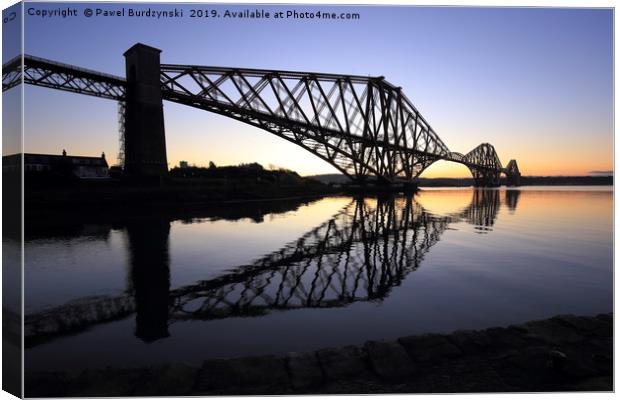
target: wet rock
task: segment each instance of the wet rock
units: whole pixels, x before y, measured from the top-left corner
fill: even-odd
[[[596,353],[592,354],[591,358],[593,362],[593,368],[600,374],[605,375],[609,375],[613,374],[613,354],[611,346],[606,354]]]
[[[489,351],[491,348],[491,343],[490,339],[484,331],[463,330],[459,330],[447,336],[447,340],[453,344],[466,355],[474,355],[483,353]]]
[[[228,389],[229,394],[235,391],[231,388],[248,387],[268,387],[288,385],[289,381],[288,375],[285,368],[285,364],[283,359],[272,356],[264,356],[260,357],[250,357],[234,359],[216,360],[208,360],[204,362],[198,376],[195,388],[199,391],[207,391],[217,389]]]
[[[590,378],[582,381],[576,384],[570,388],[570,390],[577,391],[589,391],[587,392],[596,391],[602,391],[609,392],[613,391],[613,379],[610,375],[605,377],[600,377]]]
[[[526,335],[525,339],[536,340],[546,343],[556,345],[570,343],[580,343],[584,338],[576,330],[557,321],[553,320],[544,320],[540,321],[534,321],[519,325],[513,328],[522,330]]]
[[[493,367],[506,383],[514,387],[530,391],[544,391],[549,387],[556,386],[567,381],[565,374],[554,367],[553,358],[548,347],[532,347],[523,349],[513,350],[490,358],[490,362]]]
[[[577,359],[569,358],[565,363],[562,370],[563,375],[571,380],[584,379],[594,377],[600,374],[594,367],[592,363],[584,363]]]
[[[126,397],[132,395],[139,382],[145,375],[147,369],[127,369],[125,370],[110,368],[98,370],[87,370],[80,374],[76,380],[71,384],[72,388],[68,390],[73,396],[84,397],[108,397],[119,396]]]
[[[201,369],[176,364],[140,369],[106,369],[73,374],[58,372],[28,373],[25,378],[25,393],[27,397],[146,396],[162,396],[207,394],[216,395],[317,393],[401,393],[517,391],[530,392],[583,390],[592,391],[612,391],[613,355],[612,316],[604,314],[596,317],[562,316],[545,321],[537,321],[505,328],[495,328],[482,331],[458,331],[449,335],[424,335],[401,338],[396,342],[369,341],[363,348],[352,346],[319,350],[315,353],[289,354],[286,358],[260,357],[205,361]]]
[[[412,391],[406,389],[404,384],[388,381],[370,378],[365,378],[363,379],[346,379],[327,382],[325,386],[322,386],[320,394],[324,395],[326,394],[359,395],[397,393],[406,393]]]
[[[314,353],[289,353],[286,357],[286,361],[292,385],[294,389],[301,389],[320,385],[323,381],[323,374],[318,359]]]
[[[76,377],[64,372],[37,372],[33,373],[26,373],[24,377],[24,385],[25,397],[64,397],[72,394],[71,390],[75,385],[74,381]]]
[[[531,344],[531,340],[527,338],[522,330],[513,328],[501,328],[490,328],[485,330],[484,332],[489,340],[489,348],[493,350],[506,350],[522,348]]]
[[[563,368],[562,372],[573,381],[603,375],[611,375],[613,371],[612,346],[611,342],[607,350],[592,347],[587,343],[566,350],[567,359]]]
[[[562,315],[551,318],[552,320],[573,328],[583,335],[586,336],[591,336],[608,337],[612,336],[613,330],[613,324],[600,318],[580,317],[569,314],[567,315]]]
[[[145,375],[136,386],[134,395],[145,396],[177,396],[188,395],[193,391],[199,369],[195,367],[183,364],[168,364],[164,365],[151,367],[147,370]]]
[[[427,383],[425,392],[436,393],[506,392],[510,391],[514,391],[514,387],[509,386],[492,367],[487,360],[479,357],[467,357],[463,358],[458,358],[426,371]],[[420,387],[417,383],[414,387]]]
[[[613,344],[613,339],[612,335],[607,337],[591,337],[578,345],[583,349],[587,349],[593,353],[612,354]]]
[[[613,314],[609,313],[610,314],[600,314],[595,317],[598,319],[604,321],[610,324],[613,324]]]
[[[355,346],[347,346],[340,348],[329,348],[318,350],[316,353],[319,359],[321,367],[327,377],[331,379],[337,379],[354,376],[358,376],[369,372],[368,364],[366,356],[362,350]]]
[[[606,363],[613,362],[613,358],[609,355],[601,354],[593,354],[592,357],[593,361],[599,363]]]
[[[372,368],[376,374],[383,378],[397,380],[412,375],[415,371],[415,366],[413,362],[406,352],[405,348],[396,342],[378,341],[370,341],[365,344],[365,348],[369,358]]]
[[[553,350],[549,352],[549,356],[551,361],[552,367],[556,369],[557,370],[561,370],[563,369],[567,359],[567,355],[562,352],[557,350]]]
[[[461,356],[463,354],[461,350],[451,342],[447,340],[446,336],[437,334],[425,334],[427,335],[410,336],[397,339],[414,361],[418,362],[441,361]]]
[[[491,358],[491,362],[500,375],[511,385],[527,391],[569,390],[570,385],[574,382],[600,376],[612,376],[613,363],[611,359],[611,345],[606,352],[600,353],[602,357],[593,356],[592,350],[588,343],[580,343],[571,347],[565,347],[561,350],[555,348],[544,346],[529,347],[502,353]]]

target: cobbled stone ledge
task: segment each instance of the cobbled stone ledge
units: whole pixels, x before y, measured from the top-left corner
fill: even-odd
[[[428,334],[403,337],[390,341],[370,341],[361,346],[350,346],[322,349],[307,353],[290,353],[285,356],[268,356],[207,360],[199,367],[180,364],[159,365],[146,368],[89,370],[76,374],[61,372],[40,372],[26,375],[25,388],[27,397],[100,396],[133,396],[280,394],[400,393],[527,392],[562,391],[613,391],[613,315],[609,313],[590,317],[567,315],[505,327],[473,331],[457,331],[450,334]]]

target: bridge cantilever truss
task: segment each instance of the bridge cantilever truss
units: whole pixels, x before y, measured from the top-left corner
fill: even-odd
[[[390,183],[415,180],[432,162],[446,160],[464,164],[471,170],[477,186],[497,186],[501,172],[507,175],[510,184],[518,184],[519,171],[514,160],[504,169],[493,146],[485,143],[466,154],[451,152],[399,87],[388,82],[382,77],[375,77],[257,69],[160,64],[161,93],[163,99],[220,114],[261,128],[300,146],[331,164],[345,175],[355,180],[364,181],[371,177]],[[122,102],[126,101],[127,81],[123,78],[31,56],[16,57],[3,66],[3,92],[22,82],[29,84],[111,99]]]
[[[303,147],[332,164],[347,176],[358,179],[374,175],[391,182],[401,177],[409,181],[418,176],[427,166],[438,158],[448,156],[449,150],[399,88],[394,86],[381,77],[369,77],[284,71],[169,65],[163,64],[161,68],[164,97],[169,100],[229,116],[269,131]]]

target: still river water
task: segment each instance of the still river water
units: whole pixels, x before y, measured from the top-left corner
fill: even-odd
[[[524,187],[519,190],[425,189],[413,196],[388,199],[336,197],[304,202],[286,201],[229,206],[206,214],[177,217],[133,218],[111,224],[82,224],[62,232],[28,234],[25,242],[26,336],[25,366],[27,370],[76,370],[109,366],[139,366],[169,362],[199,363],[205,359],[305,351],[427,332],[444,332],[504,325],[566,313],[589,315],[613,311],[613,193],[611,187]],[[67,318],[69,326],[45,321]]]

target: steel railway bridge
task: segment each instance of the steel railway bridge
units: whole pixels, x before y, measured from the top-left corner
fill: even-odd
[[[138,43],[126,52],[126,78],[119,77],[27,55],[17,57],[3,65],[3,92],[21,83],[50,88],[119,101],[121,113],[121,142],[119,159],[128,175],[158,175],[167,172],[167,164],[163,115],[163,99],[223,115],[263,129],[304,148],[332,165],[349,178],[359,182],[375,181],[387,184],[412,183],[431,164],[439,160],[453,161],[467,166],[473,175],[476,186],[498,186],[501,173],[506,174],[508,185],[518,185],[520,174],[516,161],[512,159],[504,168],[492,144],[483,143],[466,154],[451,152],[399,87],[388,82],[384,78],[320,73],[165,64],[160,63],[160,50]]]

